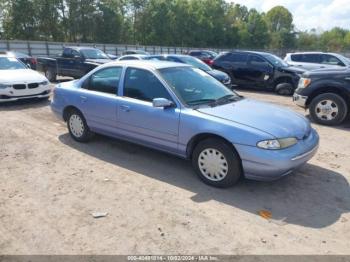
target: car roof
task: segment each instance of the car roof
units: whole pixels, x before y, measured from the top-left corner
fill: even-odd
[[[274,55],[274,54],[266,52],[259,51],[255,51],[241,50],[230,50],[232,51],[228,51],[220,52],[219,56],[220,55],[231,53],[243,53],[248,54],[263,55],[261,56],[268,55]]]
[[[151,55],[147,57],[175,57],[179,58],[188,57],[193,58],[193,57],[189,55],[179,54],[160,54],[156,55]]]
[[[97,49],[99,48],[91,47],[77,46],[66,46],[63,48],[68,48],[73,49],[78,51],[84,49]]]
[[[124,55],[118,58],[129,57],[135,57],[140,58],[147,57],[150,55],[140,54],[126,54],[128,55]]]
[[[287,53],[291,55],[300,54],[327,54],[338,55],[335,53],[327,52],[323,52],[319,51],[321,52],[301,52]]]
[[[148,69],[156,69],[156,70],[160,69],[178,67],[191,67],[190,65],[172,62],[155,60],[124,60],[122,61],[115,61],[104,64],[106,67],[111,66],[127,66],[134,67],[132,66]]]

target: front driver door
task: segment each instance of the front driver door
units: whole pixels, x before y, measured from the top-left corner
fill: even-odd
[[[264,88],[268,87],[273,77],[273,69],[272,65],[270,65],[268,61],[267,61],[261,57],[256,55],[250,55],[248,61],[248,68],[249,72],[247,75],[247,79],[251,86],[257,88]]]
[[[174,101],[169,92],[154,73],[147,70],[135,68],[128,68],[125,74],[123,90],[123,98],[120,102],[118,110],[118,124],[122,133],[128,137],[165,150],[174,152],[177,150],[178,138],[178,131],[180,110],[174,102],[174,107],[164,108],[159,108],[153,107],[152,100],[155,98],[165,98],[169,100]]]

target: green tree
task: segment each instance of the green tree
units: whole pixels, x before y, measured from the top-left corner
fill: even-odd
[[[255,9],[251,9],[248,14],[247,22],[240,26],[241,27],[239,33],[241,41],[240,45],[245,48],[264,49],[268,45],[269,39],[269,35],[266,23],[261,14],[258,13]]]
[[[347,33],[347,31],[341,28],[337,27],[329,31],[324,32],[320,37],[320,41],[321,47],[324,51],[342,51],[345,45],[344,39]]]
[[[265,17],[266,22],[270,33],[271,39],[270,48],[289,48],[294,47],[296,38],[295,35],[293,21],[293,17],[289,10],[282,6],[277,6],[268,11]]]
[[[4,33],[4,37],[8,39],[18,39],[29,40],[38,39],[37,30],[36,11],[33,0],[12,0],[4,3],[3,7],[7,9],[3,13],[3,21],[2,21]],[[33,14],[31,15],[23,15],[23,9],[28,14]]]

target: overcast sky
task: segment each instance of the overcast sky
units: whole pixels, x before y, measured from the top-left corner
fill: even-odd
[[[306,30],[314,28],[318,29],[319,28],[326,30],[336,26],[348,29],[350,29],[350,0],[226,0],[228,1],[244,5],[250,8],[254,8],[260,11],[266,12],[276,5],[281,5],[287,8],[292,12],[294,19],[294,23],[297,29],[302,30]]]

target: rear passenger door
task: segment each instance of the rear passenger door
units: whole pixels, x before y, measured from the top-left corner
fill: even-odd
[[[108,67],[95,72],[89,78],[85,80],[81,89],[79,100],[80,100],[80,107],[90,127],[91,128],[105,132],[115,133],[117,124],[118,97],[117,96],[119,84],[123,69],[122,67]]]

